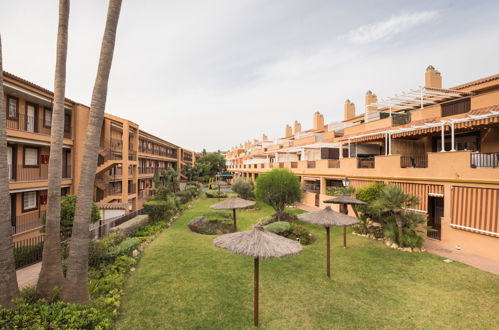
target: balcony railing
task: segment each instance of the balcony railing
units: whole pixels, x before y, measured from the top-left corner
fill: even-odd
[[[375,166],[375,161],[374,157],[366,157],[364,158],[358,158],[358,168],[374,168]]]
[[[401,168],[427,168],[428,166],[428,157],[425,153],[425,155],[421,155],[409,156],[405,155],[400,157],[400,164]]]
[[[16,234],[37,228],[42,226],[42,220],[44,212],[43,213],[37,212],[33,212],[31,213],[25,214],[12,217],[12,222],[13,230],[14,234]]]
[[[122,191],[121,186],[113,184],[108,184],[106,187],[105,192],[104,192],[106,197],[109,196],[117,196],[122,194]]]
[[[133,161],[137,160],[137,151],[133,150],[129,150],[128,153],[128,157],[129,161]]]
[[[48,179],[48,166],[44,164],[37,167],[25,167],[21,166],[13,167],[10,163],[8,167],[9,171],[9,177],[11,182],[41,181]]]
[[[133,183],[129,185],[128,194],[135,194],[137,192],[136,188],[136,184],[134,183]]]
[[[499,168],[499,152],[494,152],[496,153],[471,153],[471,167],[474,168]]]
[[[29,132],[44,135],[50,136],[50,128],[40,131],[39,127],[40,123],[37,121],[37,117],[24,114],[17,113],[17,118],[13,119],[14,118],[8,118],[6,122],[7,129]],[[71,129],[67,130],[64,130],[64,138],[71,138]]]

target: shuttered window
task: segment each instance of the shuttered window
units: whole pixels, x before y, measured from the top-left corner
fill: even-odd
[[[8,118],[13,119],[17,119],[18,117],[18,98],[8,97]]]
[[[454,228],[478,233],[486,235],[499,237],[499,189],[454,186],[452,190],[452,206],[451,215],[452,213],[451,226]]]
[[[24,165],[27,166],[38,166],[38,157],[39,159],[38,152],[38,148],[34,148],[26,147],[24,149]]]
[[[465,113],[470,111],[470,98],[466,98],[464,99],[452,102],[449,102],[441,105],[442,113],[442,117],[455,115]]]

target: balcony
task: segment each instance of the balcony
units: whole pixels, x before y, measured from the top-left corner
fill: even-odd
[[[373,157],[364,157],[362,158],[358,158],[357,161],[357,168],[375,168],[375,158]]]
[[[307,168],[316,168],[316,161],[307,161]]]
[[[128,188],[128,192],[129,196],[131,194],[135,194],[137,192],[136,185],[135,183],[131,183],[133,184],[129,184]]]
[[[51,131],[50,127],[43,127],[42,129],[38,129],[41,124],[39,119],[35,116],[18,113],[16,118],[7,118],[6,125],[7,129],[20,131],[38,134],[49,136],[51,135]],[[67,128],[65,126],[63,137],[69,139],[72,137],[71,131],[71,127]]]
[[[400,167],[403,168],[427,168],[428,166],[428,158],[427,154],[423,155],[419,155],[409,156],[405,155],[400,157]]]
[[[9,173],[10,182],[18,182],[39,181],[48,180],[48,165],[43,164],[38,167],[27,167],[19,166],[13,167],[10,163],[8,167]],[[63,172],[64,174],[64,169]]]
[[[34,212],[30,213],[17,216],[12,217],[12,223],[13,233],[16,234],[34,229],[38,228],[38,227],[42,226],[42,220],[43,214],[39,212]]]
[[[474,168],[499,168],[499,152],[494,152],[496,153],[471,153],[471,167]]]

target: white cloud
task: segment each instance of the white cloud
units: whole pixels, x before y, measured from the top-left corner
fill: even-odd
[[[425,23],[433,19],[438,15],[438,11],[420,11],[422,12],[404,13],[394,16],[393,16],[387,20],[361,26],[340,37],[342,39],[354,44],[367,44],[379,40],[388,38],[393,36],[418,25]]]

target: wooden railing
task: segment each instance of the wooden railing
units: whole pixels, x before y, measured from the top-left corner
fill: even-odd
[[[12,223],[13,233],[16,234],[34,229],[42,226],[42,219],[45,212],[33,212],[24,214],[12,217]]]

